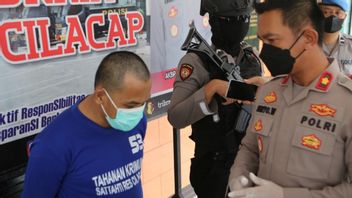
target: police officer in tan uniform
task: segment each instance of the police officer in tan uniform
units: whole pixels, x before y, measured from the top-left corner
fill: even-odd
[[[347,75],[348,77],[352,78],[352,36],[341,32],[340,31],[345,20],[350,7],[350,0],[321,0],[320,7],[325,17],[325,31],[323,47],[325,54],[330,58],[336,58],[338,62],[341,71]]]
[[[324,17],[315,0],[266,0],[254,4],[259,17],[258,24],[258,36],[264,43],[260,56],[272,74],[275,78],[264,85],[258,90],[252,113],[252,118],[231,171],[229,182],[231,191],[228,195],[232,198],[246,197],[261,198],[346,198],[352,197],[352,99],[352,81],[340,71],[336,60],[327,59],[321,47],[323,32],[323,23]]]
[[[239,117],[241,110],[241,105],[237,104],[231,99],[224,98],[228,86],[228,82],[224,72],[210,61],[204,54],[197,54],[193,52],[188,52],[181,60],[179,64],[177,78],[174,84],[174,89],[171,100],[171,104],[168,113],[168,121],[176,128],[183,128],[192,124],[192,134],[190,137],[195,143],[195,154],[191,161],[190,180],[192,187],[199,198],[213,198],[224,197],[227,185],[230,168],[234,160],[240,142],[245,132],[240,130],[243,127],[237,127],[236,121]],[[241,47],[241,43],[248,31],[251,8],[251,3],[246,0],[238,0],[234,1],[228,0],[223,1],[213,0],[202,0],[201,14],[209,12],[209,21],[212,33],[212,42],[214,49],[220,49],[225,51],[230,63],[240,62],[242,77],[247,78],[252,76],[256,76],[261,74],[260,62],[254,57],[253,51],[248,57]],[[239,59],[240,54],[244,55]]]

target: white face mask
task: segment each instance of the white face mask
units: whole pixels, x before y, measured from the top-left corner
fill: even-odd
[[[112,128],[120,130],[124,132],[128,132],[135,128],[140,121],[143,117],[144,114],[145,102],[142,106],[135,108],[128,109],[124,108],[117,108],[117,107],[108,93],[104,88],[104,91],[108,97],[110,101],[116,110],[116,114],[115,118],[113,118],[109,117],[105,110],[105,109],[101,103],[101,107],[106,117],[107,121]]]

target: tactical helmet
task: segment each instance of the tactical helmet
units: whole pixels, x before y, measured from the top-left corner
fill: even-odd
[[[227,17],[248,16],[249,16],[252,10],[252,1],[254,0],[201,0],[201,6],[200,13],[203,17],[204,15],[207,11],[210,15],[222,16]]]
[[[335,5],[339,7],[345,11],[348,11],[350,7],[349,6],[349,1],[347,0],[321,0],[320,3],[327,5]]]

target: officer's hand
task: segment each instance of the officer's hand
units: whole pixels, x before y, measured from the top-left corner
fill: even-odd
[[[244,82],[248,84],[252,84],[258,86],[260,86],[268,82],[273,78],[271,77],[264,77],[260,76],[257,76],[253,77],[249,79],[244,79]],[[253,104],[253,101],[241,101],[239,100],[236,102],[241,103],[242,103],[246,105],[250,105]]]
[[[223,97],[225,97],[227,91],[228,85],[228,81],[221,80],[217,79],[213,79],[204,86],[205,98],[205,99],[208,105],[209,104],[213,98],[214,95],[217,94]]]
[[[237,103],[240,104],[250,105],[254,103],[253,101],[247,101],[237,100]]]
[[[247,188],[239,190],[232,191],[227,195],[231,198],[250,198],[248,197],[257,198],[266,198],[270,197],[277,198],[283,198],[283,188],[280,186],[270,181],[266,180],[263,179],[256,176],[252,173],[250,173],[249,176],[252,182],[258,186],[255,187]]]
[[[222,105],[229,105],[234,103],[238,100],[230,98],[229,98],[224,98],[225,102],[222,103]]]
[[[237,190],[240,190],[245,188],[249,186],[249,182],[247,178],[244,176],[242,175],[238,177],[230,181],[229,180],[229,184],[230,192]]]
[[[264,77],[260,76],[256,76],[248,79],[245,79],[244,82],[248,84],[252,84],[258,86],[260,86],[268,82],[273,78],[271,77]]]

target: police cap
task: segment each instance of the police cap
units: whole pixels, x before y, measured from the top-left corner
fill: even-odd
[[[327,5],[334,5],[338,6],[344,10],[344,11],[348,11],[349,9],[349,0],[321,0],[321,3]]]
[[[252,4],[253,0],[201,0],[201,6],[200,13],[203,17],[203,15],[208,12],[210,15],[223,16],[230,17],[245,16],[249,16],[252,10]]]

